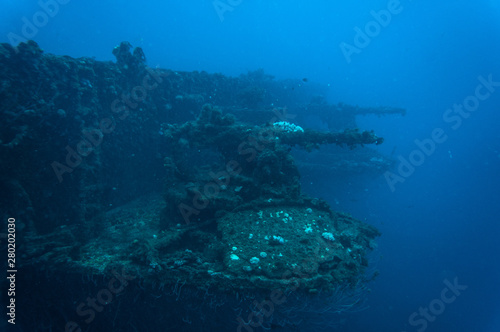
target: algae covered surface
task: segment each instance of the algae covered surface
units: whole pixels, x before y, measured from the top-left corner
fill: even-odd
[[[89,293],[95,293],[102,306],[115,302],[127,316],[130,324],[142,324],[155,331],[160,308],[173,308],[169,314],[162,314],[161,321],[179,329],[197,331],[217,325],[218,320],[231,318],[226,330],[250,328],[247,315],[258,315],[259,302],[273,301],[273,309],[257,327],[286,328],[311,319],[312,312],[345,313],[360,304],[375,273],[367,273],[369,252],[376,247],[375,240],[380,234],[377,229],[345,213],[333,211],[326,201],[304,194],[301,189],[301,169],[329,169],[329,175],[347,180],[363,171],[381,174],[392,162],[366,146],[382,144],[384,139],[371,131],[360,131],[355,126],[355,115],[367,113],[383,114],[404,113],[402,109],[351,107],[347,105],[330,105],[308,91],[293,92],[286,88],[295,81],[278,81],[258,70],[236,78],[202,72],[183,72],[147,67],[143,51],[124,42],[113,50],[117,62],[102,62],[89,58],[74,58],[46,54],[33,42],[20,45],[17,53],[8,45],[0,45],[2,121],[9,129],[0,134],[1,182],[18,198],[2,202],[5,213],[22,210],[19,225],[26,235],[19,242],[26,288],[68,310],[39,310],[43,303],[24,301],[24,305],[39,314],[25,320],[30,327],[51,322],[84,330],[99,310],[84,300]],[[312,114],[321,114],[330,131],[322,131],[300,126]],[[336,146],[320,161],[293,158],[292,150],[300,156],[330,145]],[[108,315],[98,315],[99,325],[116,330],[128,322],[118,322]],[[64,295],[56,299],[50,289],[55,287]],[[138,301],[145,304],[134,311],[129,305]],[[16,159],[25,161],[15,167],[10,161]],[[102,289],[108,289],[107,300],[103,300]],[[306,301],[314,310],[305,310]]]

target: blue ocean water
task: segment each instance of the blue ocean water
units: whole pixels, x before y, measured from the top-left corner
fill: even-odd
[[[110,50],[124,40],[144,49],[149,66],[176,70],[218,72],[232,76],[261,68],[278,78],[304,78],[328,88],[328,101],[369,106],[390,106],[407,108],[407,116],[359,117],[358,123],[362,129],[373,129],[386,140],[378,148],[380,152],[398,160],[392,172],[378,178],[362,178],[343,194],[332,195],[331,184],[319,174],[303,174],[303,189],[311,195],[326,198],[336,209],[346,211],[380,229],[383,235],[378,240],[378,249],[370,256],[381,274],[371,285],[372,290],[367,299],[368,309],[348,317],[344,331],[467,331],[490,332],[500,331],[500,269],[497,255],[500,251],[500,178],[500,3],[494,0],[466,1],[383,0],[338,2],[319,0],[305,2],[293,1],[208,0],[188,1],[17,1],[4,0],[0,8],[0,41],[13,43],[32,38],[48,53],[76,57],[91,56],[104,61],[115,60]],[[36,14],[42,11],[49,14],[42,16]]]

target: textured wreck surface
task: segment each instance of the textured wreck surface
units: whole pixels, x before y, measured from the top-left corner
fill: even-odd
[[[221,329],[220,320],[227,320],[227,330],[259,328],[297,328],[302,320],[310,323],[318,312],[342,313],[357,308],[367,288],[367,256],[380,232],[345,213],[334,212],[325,201],[303,194],[300,184],[300,166],[321,170],[321,164],[294,160],[292,148],[307,153],[329,144],[343,149],[341,154],[329,154],[330,168],[343,177],[365,171],[380,173],[392,164],[389,160],[364,146],[384,142],[374,132],[355,129],[356,114],[404,114],[404,110],[391,108],[362,108],[344,105],[330,105],[304,87],[301,91],[296,80],[278,81],[258,70],[236,78],[202,72],[180,72],[146,67],[143,51],[124,42],[113,50],[117,62],[102,62],[89,58],[74,58],[45,54],[33,41],[19,46],[17,52],[7,44],[0,45],[1,109],[0,155],[1,185],[13,195],[2,201],[3,217],[16,213],[19,221],[21,265],[26,272],[20,282],[40,300],[24,301],[26,328],[45,330],[43,326],[76,324],[84,330],[119,330],[131,326],[156,330],[167,323],[173,329],[189,331]],[[320,115],[331,131],[318,131],[298,126],[311,115]],[[89,294],[96,295],[101,311],[87,302]],[[126,322],[113,319],[117,312],[129,314]]]

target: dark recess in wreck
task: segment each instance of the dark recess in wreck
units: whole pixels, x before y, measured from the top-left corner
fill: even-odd
[[[26,301],[26,312],[41,312],[35,317],[21,317],[27,328],[36,329],[38,324],[65,326],[67,319],[79,320],[74,303],[99,290],[112,276],[112,272],[126,267],[136,277],[120,299],[122,313],[130,313],[127,322],[146,324],[154,330],[156,309],[132,313],[126,306],[138,296],[152,306],[176,306],[175,314],[165,315],[165,321],[187,328],[180,318],[191,310],[187,303],[205,293],[199,309],[206,313],[190,324],[191,329],[210,326],[209,318],[216,307],[242,306],[242,315],[253,310],[247,304],[256,299],[266,299],[273,290],[279,289],[290,298],[312,301],[319,297],[356,304],[366,289],[367,254],[374,246],[373,240],[380,235],[376,229],[346,214],[332,211],[326,202],[303,194],[300,187],[300,164],[290,153],[293,147],[311,151],[328,144],[346,148],[335,167],[349,173],[351,159],[358,169],[382,173],[392,162],[373,151],[365,155],[358,146],[382,143],[383,139],[368,131],[355,129],[355,116],[361,114],[404,114],[404,110],[395,108],[364,108],[340,104],[331,106],[318,96],[313,84],[303,87],[300,80],[278,81],[259,70],[234,78],[203,72],[182,72],[146,67],[144,53],[125,42],[115,48],[116,63],[44,54],[37,44],[31,41],[18,45],[18,53],[8,44],[0,44],[0,89],[2,129],[0,133],[0,181],[5,197],[1,203],[3,217],[15,215],[19,221],[21,263],[26,272],[21,287],[68,309],[65,313],[40,311],[43,303]],[[291,114],[296,115],[295,123],[300,124],[312,115],[320,117],[332,131],[326,132],[300,128],[287,122]],[[272,325],[293,325],[288,314],[293,308],[283,305],[274,312]],[[125,326],[125,322],[115,322],[112,315],[101,314],[93,324],[111,329]],[[58,284],[63,298],[55,299],[50,290]],[[83,277],[87,281],[78,291],[73,289]],[[153,299],[147,293],[161,294],[162,300]],[[33,289],[35,282],[46,286]]]

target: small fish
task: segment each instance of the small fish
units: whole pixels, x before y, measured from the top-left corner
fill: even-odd
[[[303,78],[302,81],[304,82],[308,82],[308,78]]]

